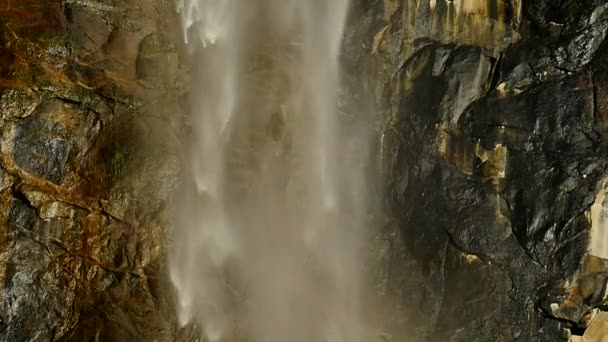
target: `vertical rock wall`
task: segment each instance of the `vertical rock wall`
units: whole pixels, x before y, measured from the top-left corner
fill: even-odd
[[[350,34],[363,36],[363,53],[352,64],[363,76],[357,81],[374,95],[383,126],[379,130],[379,166],[386,181],[388,222],[378,245],[385,250],[377,259],[386,266],[380,274],[386,298],[393,298],[393,326],[385,328],[417,341],[565,341],[583,334],[596,311],[604,307],[607,276],[603,211],[607,160],[605,90],[608,81],[605,70],[608,6],[605,1],[423,0],[354,1],[358,18],[352,21]],[[362,40],[347,40],[347,49],[355,50]]]
[[[177,340],[179,332],[173,323],[172,312],[159,274],[163,258],[165,234],[162,215],[163,203],[176,182],[179,162],[175,155],[166,154],[173,138],[151,139],[158,126],[172,126],[180,117],[177,43],[180,34],[172,3],[168,1],[56,0],[2,0],[0,4],[0,335],[0,341],[102,340],[106,341]]]
[[[387,183],[377,198],[388,198],[381,232],[369,242],[378,266],[373,271],[377,292],[386,303],[379,338],[394,341],[593,341],[605,325],[607,265],[605,212],[608,100],[608,53],[604,43],[608,25],[608,6],[604,0],[560,1],[493,0],[353,0],[344,46],[345,112],[358,112],[365,121],[378,122],[378,169]],[[175,327],[169,289],[162,280],[165,230],[163,212],[179,173],[179,156],[172,152],[178,141],[171,132],[183,132],[183,111],[178,102],[183,96],[177,27],[171,1],[57,0],[0,0],[0,341],[108,340],[113,341],[185,340],[196,337]]]

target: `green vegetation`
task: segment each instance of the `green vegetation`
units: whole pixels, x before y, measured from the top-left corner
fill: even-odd
[[[117,181],[125,175],[127,171],[129,162],[130,162],[132,155],[131,149],[123,146],[113,145],[109,152],[108,157],[106,161],[106,168],[109,179],[111,183],[115,183]]]

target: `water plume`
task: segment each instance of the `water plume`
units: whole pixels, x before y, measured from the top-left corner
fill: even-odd
[[[175,215],[175,234],[170,259],[171,278],[178,292],[180,318],[183,324],[193,319],[198,322],[207,340],[214,341],[308,342],[312,341],[345,342],[368,341],[362,318],[362,257],[359,251],[367,204],[364,166],[367,161],[368,133],[342,121],[338,104],[340,81],[339,54],[348,5],[347,0],[180,0],[178,9],[182,15],[185,36],[193,55],[191,102],[190,168],[185,177]]]

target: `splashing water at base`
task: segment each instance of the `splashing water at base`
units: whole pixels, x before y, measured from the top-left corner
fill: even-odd
[[[171,276],[179,296],[179,314],[183,324],[195,318],[209,341],[308,342],[347,342],[368,341],[361,317],[361,262],[358,246],[366,210],[363,166],[366,162],[367,134],[352,131],[338,116],[339,56],[348,0],[181,0],[177,7],[182,15],[186,39],[193,52],[191,167],[185,178],[175,219],[175,233],[170,262]]]

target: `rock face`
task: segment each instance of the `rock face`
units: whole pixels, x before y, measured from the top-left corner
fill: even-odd
[[[171,139],[158,142],[144,138],[159,126],[171,125],[171,117],[179,118],[178,49],[179,34],[171,3],[160,1],[113,1],[5,0],[0,2],[0,206],[0,341],[83,341],[87,340],[122,341],[180,340],[184,333],[174,323],[170,292],[159,276],[163,260],[165,233],[163,205],[176,181],[179,168],[178,158],[166,152]]]
[[[595,341],[605,337],[608,272],[607,184],[608,52],[605,42],[608,28],[608,3],[603,0],[452,0],[352,0],[349,26],[344,39],[345,111],[356,108],[367,121],[378,123],[377,167],[385,182],[377,198],[387,200],[381,231],[369,242],[376,264],[373,277],[388,315],[379,321],[380,339],[395,341]],[[0,0],[0,269],[0,341],[183,341],[196,339],[193,329],[178,329],[173,312],[171,290],[164,279],[165,210],[171,190],[175,188],[180,170],[172,132],[182,132],[184,122],[179,100],[184,96],[178,28],[171,1],[57,0]]]
[[[595,309],[605,307],[607,276],[603,211],[607,160],[605,90],[607,86],[605,37],[608,27],[608,6],[605,1],[485,1],[463,0],[381,1],[361,0],[354,3],[357,19],[352,20],[350,34],[360,38],[346,41],[346,51],[356,51],[363,35],[364,52],[345,57],[346,65],[364,75],[357,80],[373,94],[384,124],[380,130],[379,165],[387,184],[389,224],[382,236],[388,252],[380,260],[389,265],[384,272],[385,297],[397,299],[394,309],[405,314],[393,320],[391,331],[404,326],[414,341],[566,341],[573,335],[583,334]]]

